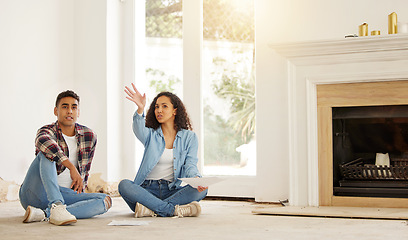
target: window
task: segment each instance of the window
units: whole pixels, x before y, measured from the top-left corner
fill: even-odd
[[[254,0],[203,0],[203,74],[202,78],[204,118],[204,175],[256,175],[255,126],[255,82],[254,41]]]
[[[203,138],[201,139],[203,156],[203,175],[235,175],[252,176],[256,175],[255,126],[255,87],[254,0],[203,0],[203,38],[201,83],[197,81],[197,87],[201,86],[203,113]],[[145,0],[145,47],[146,51],[144,65],[146,81],[144,81],[148,104],[159,91],[171,91],[183,98],[183,12],[182,0]]]
[[[145,63],[147,87],[146,93],[150,101],[161,91],[169,91],[175,93],[182,99],[183,60],[182,21],[182,0],[146,0],[145,37],[146,35],[146,61]]]

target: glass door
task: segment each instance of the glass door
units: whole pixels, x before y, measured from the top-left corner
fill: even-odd
[[[255,111],[255,87],[254,0],[203,0],[203,58],[202,81],[204,145],[203,175],[211,175],[224,176],[227,180],[211,187],[209,194],[213,195],[254,197],[253,184],[256,173]],[[242,186],[248,186],[248,190]]]

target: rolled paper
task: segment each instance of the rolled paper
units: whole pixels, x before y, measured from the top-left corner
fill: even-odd
[[[368,24],[366,23],[362,23],[364,24],[359,25],[359,32],[358,36],[368,36]]]
[[[388,15],[388,33],[390,34],[394,34],[398,33],[397,18],[397,14],[394,12]]]
[[[389,155],[387,152],[386,154],[380,153],[376,153],[376,158],[375,165],[380,166],[388,166],[389,168],[390,164],[390,160]]]
[[[371,31],[371,35],[373,36],[374,35],[380,35],[380,31],[378,30],[373,30],[375,31]]]

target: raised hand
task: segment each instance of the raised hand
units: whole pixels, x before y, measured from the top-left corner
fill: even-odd
[[[126,92],[128,96],[126,98],[135,103],[138,107],[138,113],[141,114],[143,113],[144,108],[146,104],[146,96],[145,94],[141,95],[132,82],[132,84],[133,90],[126,86],[125,87],[124,91]]]

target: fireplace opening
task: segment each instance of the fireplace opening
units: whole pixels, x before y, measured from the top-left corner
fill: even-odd
[[[332,107],[333,145],[333,195],[338,196],[404,198],[408,197],[408,105],[394,105],[390,106]]]

